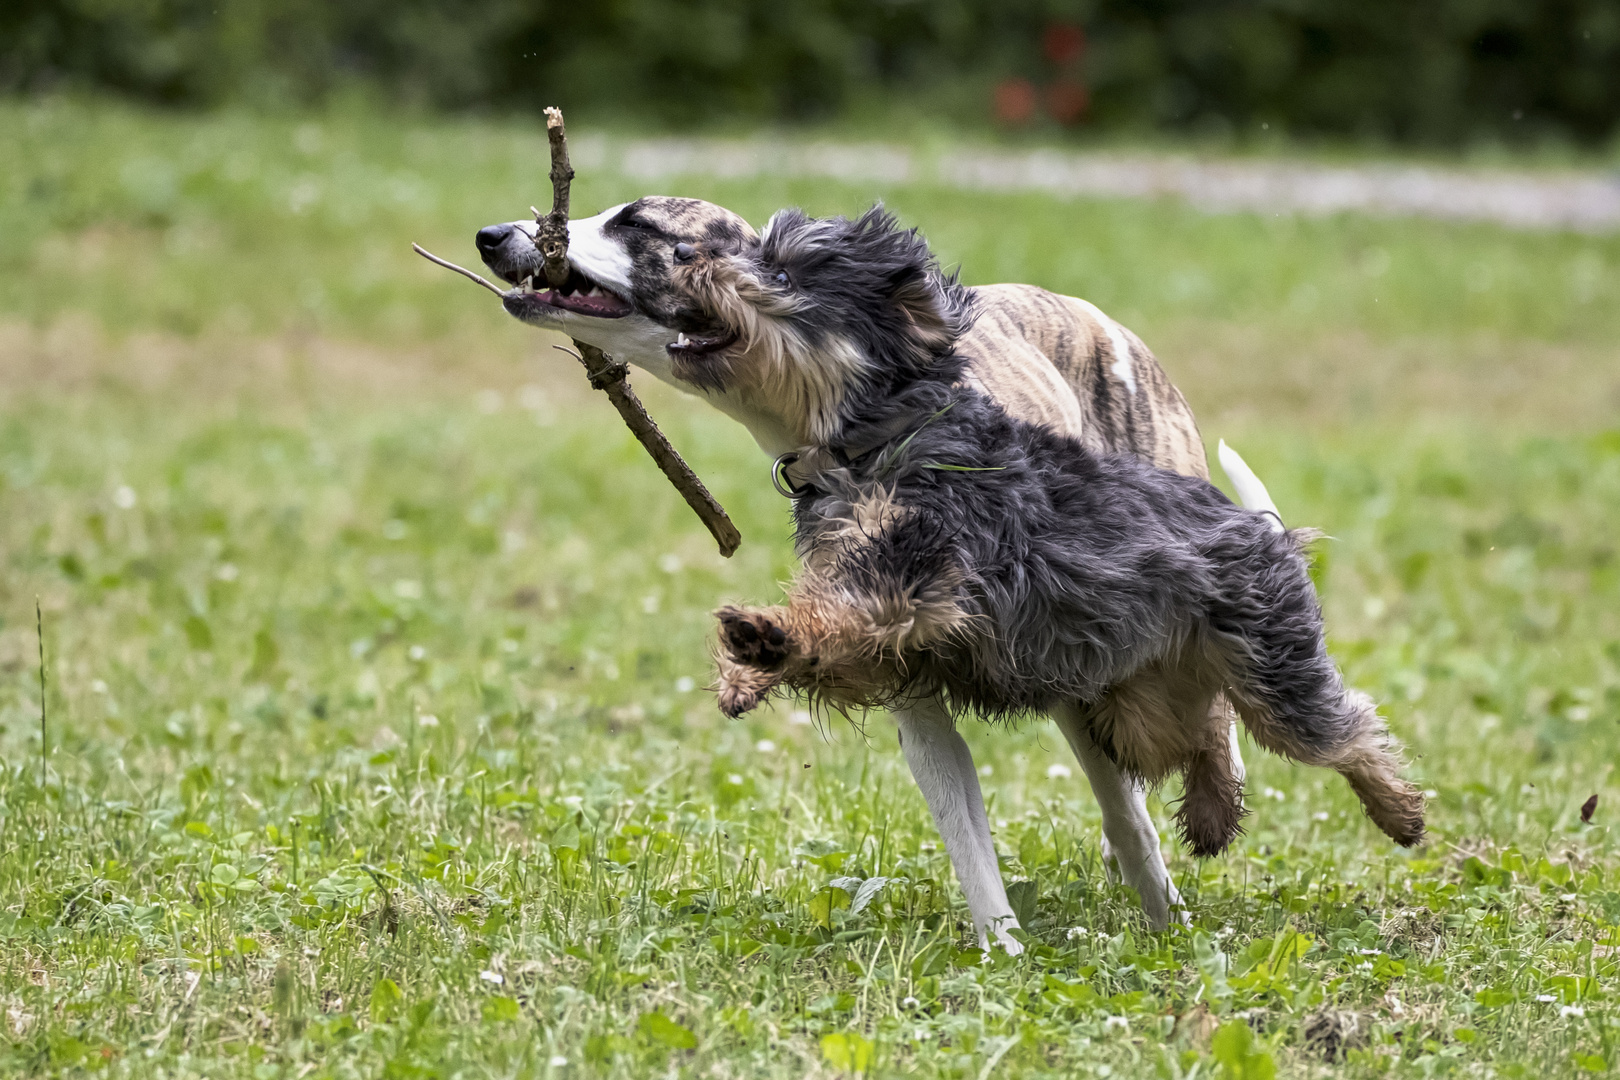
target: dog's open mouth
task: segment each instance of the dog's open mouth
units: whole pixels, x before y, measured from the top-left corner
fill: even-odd
[[[729,331],[719,335],[707,337],[680,333],[676,341],[666,346],[666,352],[672,357],[689,359],[704,357],[728,348],[738,341],[738,334]]]
[[[539,290],[531,288],[534,278],[526,280],[523,287],[534,300],[543,305],[597,318],[622,318],[632,313],[633,308],[629,302],[570,265],[568,277],[562,285]]]

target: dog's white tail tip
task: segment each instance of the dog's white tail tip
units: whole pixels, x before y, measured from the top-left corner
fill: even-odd
[[[1223,470],[1235,488],[1242,506],[1252,511],[1265,513],[1271,516],[1273,529],[1277,532],[1285,531],[1281,517],[1264,484],[1236,451],[1222,439],[1218,441],[1218,458]]]

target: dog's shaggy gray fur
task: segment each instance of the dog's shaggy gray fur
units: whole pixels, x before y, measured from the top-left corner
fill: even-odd
[[[922,239],[878,209],[854,221],[779,214],[755,255],[702,269],[710,291],[754,306],[799,348],[834,347],[861,357],[862,379],[845,388],[835,430],[791,467],[799,550],[807,565],[784,608],[722,610],[721,706],[735,716],[779,688],[808,692],[839,706],[864,706],[942,694],[954,708],[997,718],[1077,706],[1092,738],[1122,769],[1153,784],[1178,771],[1187,779],[1180,824],[1195,854],[1214,854],[1236,836],[1243,806],[1224,760],[1215,697],[1225,691],[1257,743],[1291,758],[1345,774],[1375,822],[1398,843],[1415,844],[1423,835],[1422,795],[1398,776],[1398,751],[1369,698],[1347,689],[1326,651],[1321,614],[1296,534],[1278,534],[1265,517],[1234,506],[1209,483],[1151,467],[1134,457],[1096,453],[1073,438],[1013,418],[969,382],[953,345],[974,316],[971,294],[940,272]]]

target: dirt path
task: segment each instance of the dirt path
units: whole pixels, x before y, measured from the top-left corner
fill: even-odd
[[[852,182],[891,184],[932,183],[969,190],[1046,192],[1064,197],[1177,198],[1208,212],[1282,212],[1322,215],[1344,212],[1497,223],[1516,228],[1596,233],[1620,230],[1620,173],[1451,167],[1399,164],[1332,165],[1277,159],[1202,159],[1187,155],[1114,152],[951,150],[934,153],[875,143],[849,144],[759,140],[578,140],[577,163],[589,169],[612,169],[648,182],[684,175],[742,178],[760,175],[813,176]]]

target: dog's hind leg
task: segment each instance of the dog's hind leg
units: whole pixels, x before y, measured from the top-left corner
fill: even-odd
[[[964,892],[981,947],[988,949],[991,937],[1011,954],[1020,954],[1024,947],[1007,932],[1020,926],[1008,902],[971,751],[955,727],[955,720],[937,696],[894,710],[904,756],[930,810]]]
[[[1241,758],[1236,755],[1236,720],[1223,698],[1217,698],[1209,713],[1201,743],[1183,768],[1184,792],[1175,814],[1182,836],[1192,854],[1198,857],[1211,857],[1222,853],[1241,831],[1241,819],[1247,812],[1244,806],[1242,789],[1244,774]]]
[[[1145,787],[1127,778],[1093,741],[1076,707],[1065,704],[1053,710],[1053,718],[1085,771],[1103,816],[1103,853],[1105,861],[1113,864],[1122,882],[1137,891],[1152,929],[1165,930],[1174,912],[1178,922],[1188,922],[1177,890],[1171,880],[1159,846],[1159,836],[1147,809]]]

